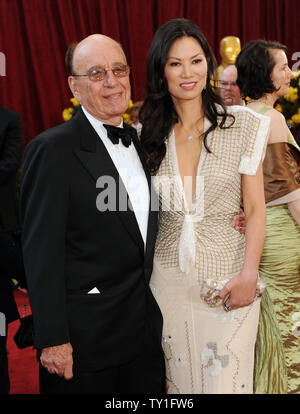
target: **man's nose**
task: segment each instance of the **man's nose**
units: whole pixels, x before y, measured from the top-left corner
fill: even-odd
[[[107,86],[112,87],[110,86],[115,86],[117,82],[116,78],[112,71],[113,70],[107,70],[104,80],[104,85]]]

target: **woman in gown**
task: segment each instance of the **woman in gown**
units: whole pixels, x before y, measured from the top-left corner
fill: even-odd
[[[257,39],[246,44],[237,59],[238,83],[244,96],[249,96],[252,100],[247,107],[270,118],[270,133],[263,166],[267,212],[267,223],[266,240],[260,266],[260,274],[267,286],[267,290],[262,299],[262,307],[259,324],[259,332],[256,349],[255,393],[300,393],[300,149],[286,125],[285,119],[274,107],[275,102],[282,96],[288,93],[290,81],[293,74],[289,68],[284,45]]]
[[[262,159],[267,138],[269,122],[268,118],[241,107],[233,107],[228,114],[209,83],[215,70],[215,59],[203,34],[195,24],[184,19],[174,19],[159,28],[154,37],[147,60],[147,89],[146,98],[140,112],[142,126],[141,141],[146,152],[148,165],[154,176],[154,186],[159,197],[160,207],[159,229],[156,246],[151,287],[164,317],[163,342],[167,371],[167,393],[253,393],[254,349],[257,331],[260,305],[258,275],[258,268],[265,237],[265,210],[263,188]],[[234,230],[231,224],[232,218],[240,209],[242,194],[247,223],[246,234],[241,234]]]

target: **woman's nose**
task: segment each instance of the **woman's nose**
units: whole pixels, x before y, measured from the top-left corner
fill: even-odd
[[[289,76],[291,79],[294,75],[293,71],[289,68]]]
[[[183,64],[182,68],[183,70],[182,72],[183,76],[188,77],[191,75],[192,71],[191,65],[188,62],[187,64]]]

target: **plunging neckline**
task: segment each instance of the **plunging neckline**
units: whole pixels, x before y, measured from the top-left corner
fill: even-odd
[[[184,207],[187,212],[191,211],[196,200],[198,191],[197,192],[198,187],[197,178],[202,170],[207,156],[207,151],[202,141],[202,143],[199,160],[197,167],[196,180],[196,187],[194,192],[192,195],[192,200],[190,205],[188,204],[186,194],[184,190],[184,185],[179,167],[178,157],[177,153],[175,136],[175,132],[173,127],[169,141],[170,145],[170,149],[173,163],[172,161],[174,176],[179,178],[175,181],[178,185],[177,191],[178,189],[179,194],[182,194],[184,203]],[[203,131],[205,132],[209,127],[210,123],[208,119],[204,116],[204,124]]]

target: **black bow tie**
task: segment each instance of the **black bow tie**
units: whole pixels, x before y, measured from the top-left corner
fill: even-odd
[[[129,147],[132,141],[133,137],[133,136],[136,132],[136,131],[133,127],[124,124],[124,128],[116,127],[111,125],[105,124],[103,124],[107,131],[108,139],[109,137],[113,144],[118,144],[120,139],[125,147]]]

